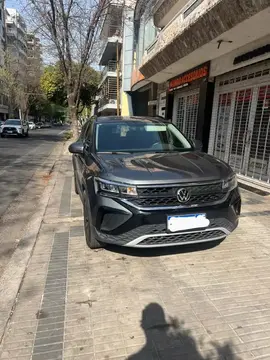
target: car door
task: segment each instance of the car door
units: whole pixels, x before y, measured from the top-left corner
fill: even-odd
[[[85,150],[83,154],[74,154],[73,157],[73,162],[75,177],[76,177],[77,185],[80,194],[82,197],[82,191],[83,187],[82,185],[84,180],[83,177],[83,173],[85,166]],[[81,142],[85,147],[86,136],[91,125],[91,124],[92,123],[88,122],[87,123],[83,125],[80,136],[77,142]]]

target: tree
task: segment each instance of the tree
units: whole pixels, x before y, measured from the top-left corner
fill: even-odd
[[[95,46],[98,33],[98,27],[102,19],[105,15],[105,11],[111,0],[27,0],[30,7],[31,17],[31,22],[36,24],[36,29],[47,43],[51,51],[55,51],[62,72],[63,72],[70,118],[75,128],[77,123],[77,117],[80,107],[80,96],[87,70],[87,65],[93,62],[97,53]]]
[[[50,65],[45,68],[43,74],[41,78],[41,89],[45,94],[48,100],[56,104],[63,106],[67,106],[67,93],[64,80],[64,75],[60,68],[59,62],[55,65]],[[89,107],[93,102],[97,92],[100,78],[100,74],[92,68],[86,65],[85,69],[84,76],[80,90],[79,99],[79,105],[77,111],[80,112],[85,108],[83,107]],[[74,72],[79,71],[77,63],[73,68]]]
[[[7,50],[4,56],[4,65],[0,69],[0,80],[2,84],[1,92],[7,99],[9,110],[9,114],[11,117],[18,116],[19,110],[23,119],[27,118],[31,102],[36,100],[36,98],[40,96],[40,68],[33,67],[32,65],[30,69],[27,64],[23,64],[19,62],[18,58],[11,53]]]
[[[48,100],[57,104],[66,105],[67,96],[65,86],[63,75],[58,64],[54,65],[51,65],[46,67],[41,77],[41,88]]]

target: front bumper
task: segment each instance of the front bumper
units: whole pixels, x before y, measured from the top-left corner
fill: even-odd
[[[131,247],[142,247],[140,248],[171,246],[213,241],[224,239],[227,236],[238,226],[238,221],[241,209],[241,199],[238,189],[234,189],[223,203],[216,205],[184,209],[183,208],[175,209],[149,210],[145,211],[134,207],[129,204],[123,202],[119,199],[114,199],[99,195],[96,196],[95,207],[91,209],[92,215],[92,221],[96,234],[96,238],[101,242]],[[210,223],[208,228],[187,230],[176,232],[170,232],[167,228],[167,217],[174,215],[186,215],[189,214],[205,214]]]
[[[1,130],[1,134],[5,135],[6,136],[22,135],[22,129],[12,128],[4,128]]]

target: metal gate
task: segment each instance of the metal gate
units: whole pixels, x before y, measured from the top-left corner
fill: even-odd
[[[185,94],[183,93],[175,94],[174,109],[173,123],[185,134],[187,138],[191,139],[195,139],[196,135],[197,123],[198,110],[199,104],[199,90],[194,91]]]
[[[210,138],[209,151],[219,158],[229,163],[236,172],[254,179],[270,183],[270,65],[269,61],[262,65],[253,66],[232,74],[228,74],[217,79],[217,90],[215,94]]]

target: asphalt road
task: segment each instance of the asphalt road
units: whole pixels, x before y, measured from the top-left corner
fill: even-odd
[[[39,199],[46,185],[46,171],[49,171],[51,165],[54,152],[58,143],[62,141],[64,131],[68,129],[64,127],[57,128],[34,130],[29,133],[29,138],[20,138],[14,137],[0,138],[0,275],[16,247],[16,243],[22,234],[27,224],[34,212]]]

